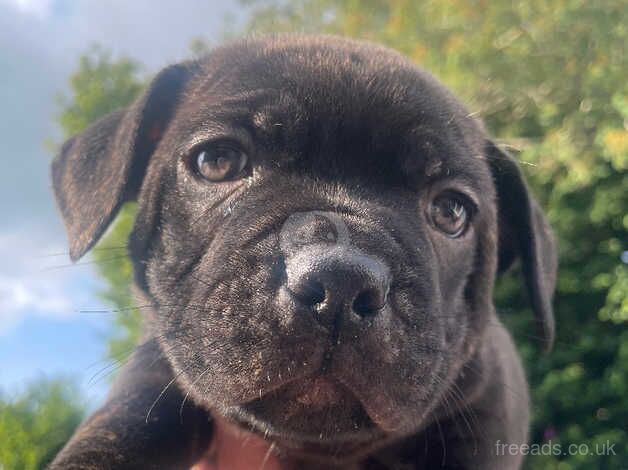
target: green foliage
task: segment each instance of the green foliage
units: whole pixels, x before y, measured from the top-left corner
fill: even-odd
[[[130,103],[143,87],[143,83],[138,78],[139,67],[137,63],[125,58],[114,60],[109,53],[97,46],[93,46],[90,51],[80,57],[77,71],[70,77],[71,98],[60,97],[60,104],[63,110],[59,117],[59,122],[64,132],[68,137],[83,130],[97,119]]]
[[[83,417],[83,405],[78,399],[78,392],[64,380],[39,380],[29,385],[26,391],[17,397],[12,399],[0,394],[0,468],[8,470],[32,470],[44,468],[54,457],[68,439]]]

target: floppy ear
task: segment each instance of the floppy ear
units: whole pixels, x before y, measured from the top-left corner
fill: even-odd
[[[175,108],[181,91],[190,74],[188,64],[177,64],[162,70],[153,80],[146,91],[130,106],[102,118],[82,133],[68,140],[52,163],[52,179],[55,196],[66,226],[70,247],[70,257],[74,262],[84,255],[98,240],[113,219],[124,202],[134,199],[139,191],[149,158],[155,149],[166,126]]]
[[[507,153],[498,148],[494,143],[487,142],[487,155],[497,190],[499,235],[499,271],[503,272],[509,268],[517,257],[521,260],[522,271],[545,351],[552,349],[555,331],[552,303],[552,299],[555,286],[557,266],[557,258],[554,240],[549,226],[538,204],[531,195],[515,160]]]

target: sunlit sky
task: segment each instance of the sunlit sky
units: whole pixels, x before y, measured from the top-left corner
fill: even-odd
[[[81,53],[94,43],[99,43],[117,55],[129,56],[144,64],[144,73],[148,75],[169,63],[185,58],[188,54],[190,40],[198,36],[213,41],[225,30],[224,20],[227,15],[241,21],[243,15],[234,1],[167,0],[156,3],[150,0],[82,0],[0,0],[0,142],[0,157],[2,164],[0,175],[0,369],[0,390],[11,395],[36,377],[66,375],[77,379],[90,403],[98,402],[107,388],[107,378],[99,378],[98,372],[104,367],[105,339],[111,327],[110,316],[103,314],[80,314],[80,310],[105,308],[97,295],[100,283],[94,274],[89,258],[74,266],[70,265],[64,231],[54,204],[49,181],[49,165],[51,154],[44,142],[59,141],[59,130],[55,123],[58,94],[67,92],[67,83]]]

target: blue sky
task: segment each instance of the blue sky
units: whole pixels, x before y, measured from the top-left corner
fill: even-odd
[[[151,74],[165,65],[187,57],[190,39],[197,37],[215,41],[225,29],[225,17],[241,20],[243,16],[235,1],[165,0],[157,3],[151,0],[0,0],[0,143],[0,261],[0,390],[11,395],[35,378],[62,375],[74,377],[80,385],[89,403],[96,404],[106,392],[108,378],[92,379],[104,366],[105,339],[111,327],[107,314],[81,314],[80,310],[108,308],[97,297],[100,283],[89,264],[69,265],[65,235],[54,204],[49,181],[49,164],[51,156],[45,145],[46,141],[59,141],[59,130],[55,124],[58,94],[67,92],[67,83],[79,57],[92,43],[98,43],[116,54],[132,57],[144,65],[144,73]]]

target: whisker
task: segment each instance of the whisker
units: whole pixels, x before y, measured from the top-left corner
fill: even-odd
[[[99,381],[103,379],[112,375],[119,370],[128,363],[132,355],[133,351],[131,351],[122,359],[115,359],[92,375],[86,384],[89,386],[95,385]]]
[[[148,410],[145,420],[145,422],[147,425],[149,420],[150,416],[150,415],[157,404],[164,395],[169,388],[176,380],[179,377],[185,372],[185,369],[182,369],[179,373],[174,376],[162,390],[158,396],[152,404]]]
[[[460,426],[457,417],[461,415],[474,442],[474,446],[477,453],[477,440],[473,429],[465,415],[465,410],[461,405],[468,410],[471,411],[470,407],[462,400],[457,400],[453,389],[449,388],[444,378],[437,374],[435,378],[442,385],[446,387],[443,396],[444,404],[448,415],[453,421],[461,437],[464,433]],[[454,381],[451,385],[457,387]]]
[[[65,256],[69,256],[70,252],[68,251],[64,251],[62,252],[48,253],[34,256],[36,259],[56,257]],[[120,246],[102,247],[93,248],[89,251],[94,252],[109,251],[126,249],[129,247],[126,245]]]
[[[449,415],[455,426],[458,433],[461,437],[465,434],[463,429],[461,429],[458,417],[463,414],[463,412],[457,402],[453,397],[448,388],[444,393],[442,397],[446,405],[446,408]],[[467,428],[473,437],[473,432],[471,428],[470,429],[467,424]]]
[[[76,311],[79,313],[89,314],[94,313],[122,313],[131,311],[136,310],[140,310],[148,308],[178,308],[176,307],[193,310],[192,309],[202,310],[206,309],[206,306],[193,304],[165,304],[158,306],[147,304],[146,305],[134,306],[123,307],[115,309],[96,309],[90,310],[86,309]]]
[[[464,117],[469,118],[480,115],[484,112],[482,110],[478,110],[478,111],[471,112],[469,113]]]
[[[517,331],[516,335],[535,340],[536,341],[543,341],[545,338],[530,333],[526,333]],[[505,328],[509,331],[508,325],[499,322],[489,321],[485,324],[488,326],[498,328]],[[569,343],[555,339],[553,344],[561,345],[569,348],[573,347],[573,343]],[[456,315],[439,315],[438,318],[451,318],[456,319],[459,317]],[[530,319],[529,324],[531,328],[537,320]]]
[[[435,415],[435,419],[442,446],[443,452],[441,463],[441,467],[444,467],[446,463],[446,447],[444,435],[441,426],[439,419]]]
[[[456,409],[460,412],[459,416],[461,416],[464,421],[473,441],[474,451],[474,455],[477,455],[478,451],[478,440],[476,436],[475,431],[471,423],[467,417],[468,412],[470,419],[476,423],[476,427],[479,423],[476,418],[474,421],[475,414],[464,398],[458,386],[454,382],[452,385],[456,388],[448,389],[447,393],[448,393],[456,405]],[[478,431],[482,432],[480,427],[478,426]],[[453,421],[457,421],[455,417]]]
[[[117,256],[101,260],[93,260],[77,263],[72,263],[44,268],[44,271],[48,271],[69,268],[74,267],[78,267],[87,265],[91,265],[95,264],[115,261],[123,259],[128,258],[127,255],[120,255],[122,256]]]
[[[200,373],[189,386],[187,391],[182,401],[179,409],[180,423],[183,424],[183,414],[184,406],[189,396],[190,392],[192,389],[198,382],[210,369],[210,367],[208,367]]]
[[[276,442],[272,442],[267,451],[262,461],[260,468],[260,470],[264,470],[265,467],[269,459],[271,454],[274,450],[276,446]]]
[[[143,348],[151,345],[152,341],[148,341],[139,344],[127,349],[123,352],[114,357],[109,360],[105,359],[90,364],[86,369],[93,367],[106,360],[108,363],[93,374],[87,382],[88,386],[93,385],[99,381],[111,376],[127,364],[135,352]],[[191,327],[184,327],[167,333],[170,334],[175,334],[190,328]],[[158,339],[166,337],[166,333],[160,335],[152,336],[151,339]],[[152,367],[160,358],[159,356],[155,361],[148,365],[148,367]]]
[[[207,287],[212,288],[214,287],[209,283],[206,281],[196,277],[193,273],[190,273],[189,276],[193,279],[199,282]]]
[[[513,388],[508,384],[498,380],[494,377],[491,377],[491,379],[509,391],[515,396],[519,399],[525,401],[527,398],[518,391]],[[463,367],[483,378],[487,378],[482,370],[474,369],[471,365],[467,363]],[[532,405],[532,410],[538,410],[538,405]]]

